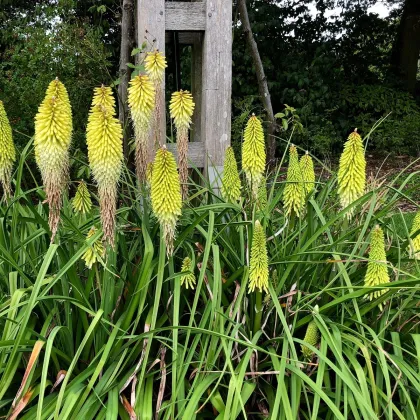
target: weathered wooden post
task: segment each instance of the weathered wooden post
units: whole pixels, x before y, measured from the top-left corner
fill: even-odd
[[[207,0],[186,2],[158,0],[138,0],[138,44],[142,45],[146,40],[148,50],[158,49],[165,52],[165,31],[178,31],[180,44],[192,45],[192,91],[196,105],[193,128],[193,133],[189,147],[189,162],[192,167],[202,168],[212,183],[217,182],[217,174],[222,172],[225,149],[230,145],[231,131],[231,96],[232,74],[232,0]],[[166,133],[166,119],[163,105],[161,132]],[[154,145],[152,138],[149,145],[149,158],[153,157]],[[176,155],[176,145],[167,145]],[[164,86],[162,86],[162,97],[164,98]]]

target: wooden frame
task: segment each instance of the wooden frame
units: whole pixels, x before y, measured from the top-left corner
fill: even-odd
[[[142,45],[147,40],[148,50],[158,49],[165,52],[165,31],[179,31],[179,43],[192,45],[192,91],[196,105],[189,151],[190,166],[204,169],[211,182],[218,180],[218,174],[222,174],[225,150],[230,145],[231,131],[231,96],[232,74],[232,0],[208,0],[187,2],[156,0],[138,0],[137,8],[138,18],[138,44]],[[166,116],[163,112],[161,131],[165,132]],[[153,142],[151,138],[149,159],[153,158]],[[171,151],[176,152],[176,145],[167,145]],[[160,94],[164,95],[164,85]]]

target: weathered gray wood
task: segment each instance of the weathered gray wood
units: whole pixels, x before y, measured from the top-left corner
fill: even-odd
[[[192,3],[184,2],[166,2],[165,18],[166,22],[166,30],[187,31],[204,31],[206,27],[206,10],[205,2],[196,2]]]
[[[201,142],[190,142],[188,146],[188,168],[203,168],[205,165],[205,144]],[[176,143],[167,143],[166,146],[168,150],[172,152],[178,161],[178,156],[177,147]]]
[[[137,0],[138,38],[138,45],[141,46],[146,40],[146,50],[149,51],[158,50],[165,53],[165,0]],[[160,133],[162,137],[162,141],[165,141],[166,126],[165,105],[165,84],[163,81],[160,93],[161,103]],[[149,140],[148,153],[148,160],[152,162],[155,152],[155,133],[152,134]]]
[[[215,174],[222,174],[225,150],[230,145],[231,129],[231,96],[232,74],[232,0],[206,0],[206,29],[204,37],[203,56],[203,85],[202,108],[202,140],[206,145],[207,156],[205,170],[210,180],[218,182],[219,177]]]
[[[200,32],[179,32],[178,35],[178,40],[179,44],[184,45],[192,45],[196,43],[198,39],[202,40],[199,42],[202,42],[203,37],[202,39],[203,34]],[[171,36],[171,32],[166,32],[165,39],[166,44],[168,44],[173,41],[172,40]]]

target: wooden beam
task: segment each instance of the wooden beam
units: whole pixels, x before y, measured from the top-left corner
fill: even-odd
[[[202,42],[203,32],[179,32],[178,35],[178,40],[181,45],[194,45],[199,39],[201,43]],[[172,40],[171,36],[172,32],[167,31],[165,35],[165,40],[166,44],[169,44]]]
[[[203,58],[203,85],[202,108],[202,140],[206,145],[207,157],[205,171],[211,183],[219,184],[218,175],[222,173],[225,150],[230,145],[231,131],[231,100],[232,78],[232,0],[206,0],[206,29],[204,37]]]
[[[206,2],[195,2],[191,3],[185,2],[166,2],[165,7],[166,30],[187,31],[204,31],[206,27]]]
[[[138,41],[139,47],[146,41],[146,50],[143,54],[147,51],[159,50],[165,55],[165,0],[137,0]],[[159,125],[159,132],[161,137],[161,141],[165,143],[166,135],[165,95],[165,81],[163,81],[160,92],[157,92],[157,97],[160,98],[160,111],[161,115]],[[148,161],[153,161],[155,153],[155,135],[151,135],[149,139],[148,148]],[[141,56],[140,60],[144,59]]]
[[[204,143],[200,142],[190,142],[188,145],[188,168],[205,168],[205,147]],[[172,152],[178,161],[177,143],[167,143],[166,146],[168,150]]]

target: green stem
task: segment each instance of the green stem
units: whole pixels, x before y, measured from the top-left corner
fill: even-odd
[[[253,331],[254,335],[261,329],[262,311],[262,306],[263,308],[262,301],[262,293],[261,291],[257,291],[255,295],[255,308],[256,312],[254,320],[254,327]]]

